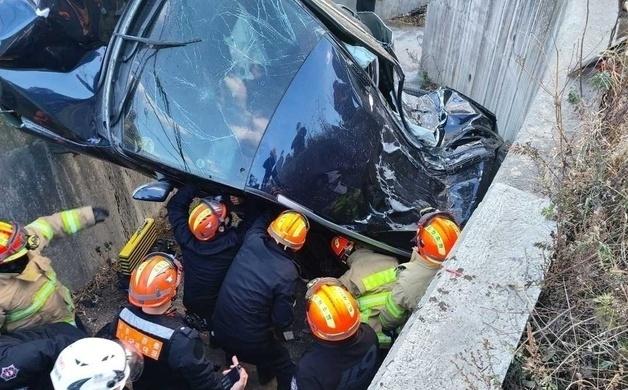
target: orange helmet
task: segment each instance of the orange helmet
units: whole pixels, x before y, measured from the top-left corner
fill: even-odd
[[[173,256],[165,253],[158,252],[154,252],[147,255],[139,266],[132,272],[129,287],[129,301],[136,306],[146,308],[157,307],[175,299],[177,292],[177,288],[179,284],[181,275],[178,267]]]
[[[267,230],[268,234],[279,244],[284,246],[286,248],[290,248],[296,251],[302,248],[304,244],[310,227],[309,222],[305,216],[293,210],[288,210],[283,212],[273,221],[272,221]]]
[[[25,255],[29,249],[35,249],[39,245],[38,236],[34,235],[28,235],[17,223],[10,221],[0,220],[0,264],[11,262]]]
[[[424,211],[422,216],[418,223],[417,236],[416,234],[417,248],[419,254],[434,261],[441,262],[446,258],[457,240],[460,233],[460,229],[453,216],[449,213],[440,211],[433,209],[428,209]]]
[[[306,293],[306,317],[313,335],[320,339],[328,341],[342,341],[354,335],[360,326],[360,315],[358,304],[351,294],[347,291],[337,279],[331,278],[321,278],[311,281],[308,285],[308,289]]]
[[[343,236],[334,236],[331,241],[331,249],[334,254],[345,264],[348,258],[354,250],[354,242],[350,240]]]
[[[205,241],[213,239],[219,231],[224,231],[224,226],[227,215],[227,209],[224,203],[208,199],[201,199],[200,203],[195,207],[194,207],[189,216],[188,223],[189,228],[192,233],[198,240]]]

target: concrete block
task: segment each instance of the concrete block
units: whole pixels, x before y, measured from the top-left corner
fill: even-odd
[[[369,388],[374,389],[414,389],[499,388],[507,369],[523,328],[540,292],[540,285],[548,262],[543,248],[550,244],[550,234],[555,224],[543,217],[542,210],[549,205],[548,200],[501,183],[495,183],[491,187],[481,206],[469,221],[453,254],[434,279]]]
[[[0,204],[0,218],[11,219],[26,224],[42,215],[48,215],[61,210],[87,205],[105,207],[111,212],[110,218],[104,223],[78,233],[72,237],[55,239],[45,252],[53,261],[60,279],[73,289],[79,288],[89,282],[98,268],[104,264],[108,258],[115,257],[121,247],[145,216],[154,211],[160,205],[133,201],[129,195],[135,186],[150,180],[141,175],[89,157],[71,154],[54,154],[46,142],[0,125],[0,170],[4,171],[3,200]]]
[[[424,41],[422,64],[435,71],[439,81],[459,89],[496,111],[499,127],[507,123],[506,138],[515,142],[487,193],[468,223],[453,254],[433,281],[390,352],[369,389],[387,389],[500,388],[525,325],[536,302],[548,261],[544,248],[550,243],[554,223],[543,218],[543,209],[550,204],[542,193],[542,180],[533,153],[551,164],[560,145],[556,127],[553,91],[570,88],[567,75],[575,65],[577,42],[583,38],[585,9],[580,2],[559,0],[549,3],[543,0],[487,3],[479,0],[445,0],[430,3]],[[591,9],[584,41],[584,53],[596,53],[608,43],[617,15],[617,3],[613,0],[602,0]],[[578,132],[578,118],[565,100],[566,92],[562,102],[565,125]],[[514,67],[513,58],[521,54],[531,70],[527,78],[515,73],[522,72],[521,66]],[[481,47],[478,60],[466,61],[470,52],[468,45]],[[458,75],[475,72],[475,81],[466,82]],[[530,15],[535,15],[537,26],[525,25]],[[483,26],[477,35],[469,35],[478,25]],[[536,39],[544,43],[535,47],[531,41]],[[516,40],[530,40],[522,47]],[[533,32],[544,26],[540,35]]]

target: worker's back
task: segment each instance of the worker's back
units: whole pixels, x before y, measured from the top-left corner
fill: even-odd
[[[186,326],[182,317],[175,313],[168,315],[149,315],[134,307],[129,307],[121,310],[116,319],[106,328],[100,331],[98,336],[103,337],[120,339],[140,346],[140,351],[144,356],[144,367],[141,377],[133,385],[134,390],[153,389],[173,390],[178,389],[210,389],[219,388],[220,375],[214,372],[214,366],[208,359],[203,344],[197,331]]]
[[[230,342],[261,343],[268,340],[273,327],[281,328],[289,325],[292,321],[292,307],[295,285],[298,275],[296,266],[288,256],[286,251],[279,246],[266,234],[267,218],[261,217],[254,224],[245,237],[244,241],[229,270],[220,291],[213,319],[213,331],[217,342],[227,347]]]
[[[294,381],[297,389],[316,389],[325,390],[329,389],[348,390],[359,390],[366,389],[377,371],[378,355],[378,347],[377,338],[374,331],[367,324],[361,324],[356,334],[346,341],[327,342],[317,339],[303,356],[299,362]]]

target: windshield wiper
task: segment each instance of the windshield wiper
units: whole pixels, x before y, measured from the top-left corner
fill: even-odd
[[[186,41],[163,41],[131,35],[117,33],[114,35],[121,39],[147,45],[148,48],[156,50],[186,46],[193,43],[197,43],[203,41],[199,38]],[[130,72],[129,76],[132,80],[127,85],[127,87],[121,96],[122,96],[120,103],[115,108],[114,118],[110,118],[112,123],[116,123],[121,117],[122,109],[126,103],[131,93],[136,87],[140,80],[135,77],[136,72]],[[140,62],[138,73],[141,73],[148,60],[158,52],[156,51]]]
[[[158,49],[180,47],[186,46],[193,43],[197,43],[203,40],[199,38],[187,41],[165,41],[155,40],[147,38],[136,36],[116,33],[115,35],[121,39],[140,43],[144,44],[153,49]]]

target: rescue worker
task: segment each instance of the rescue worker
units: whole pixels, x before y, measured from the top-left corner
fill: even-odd
[[[378,368],[378,339],[372,328],[360,322],[360,315],[357,302],[337,279],[329,278],[311,280],[306,296],[306,317],[315,341],[299,362],[292,386],[292,390],[361,390],[367,388]]]
[[[146,256],[143,262],[132,272],[129,287],[129,301],[133,306],[126,307],[121,310],[114,321],[98,332],[98,336],[118,339],[135,347],[145,357],[143,374],[133,385],[134,390],[151,389],[222,389],[221,383],[223,376],[216,372],[198,332],[186,325],[183,317],[177,314],[173,305],[181,279],[181,271],[174,257],[165,253],[155,252]],[[243,388],[247,380],[246,372],[240,368],[240,379],[238,383]],[[234,357],[234,364],[238,364]]]
[[[416,306],[436,273],[454,245],[460,233],[460,229],[451,214],[431,209],[422,210],[422,216],[419,221],[416,237],[417,246],[413,250],[410,262],[398,265],[395,258],[374,252],[369,249],[356,247],[355,243],[343,237],[337,236],[332,239],[331,246],[332,250],[341,261],[345,262],[350,268],[339,280],[357,297],[363,322],[367,322],[376,331],[381,348],[389,348],[393,341],[391,335],[395,335],[397,328],[404,324],[409,314]]]
[[[289,328],[293,321],[296,283],[299,277],[298,269],[293,260],[293,254],[304,246],[309,228],[309,222],[304,216],[295,211],[285,211],[268,225],[270,219],[268,215],[263,215],[256,220],[245,236],[244,241],[229,270],[220,291],[213,319],[213,333],[215,342],[229,352],[236,354],[244,361],[257,365],[260,381],[263,385],[276,377],[279,389],[289,389],[295,367],[286,348],[274,337],[273,331],[283,334],[286,339],[290,338]]]
[[[51,380],[55,390],[68,390],[95,389],[120,390],[125,389],[126,384],[132,382],[141,375],[144,362],[142,355],[138,353],[136,349],[128,344],[101,338],[94,338],[90,337],[79,340],[70,345],[61,352],[55,362],[52,371],[46,376]]]
[[[183,303],[186,309],[188,322],[200,330],[211,328],[210,324],[220,286],[241,243],[245,226],[240,226],[241,218],[234,212],[228,212],[226,203],[209,198],[203,198],[190,212],[190,204],[198,193],[198,188],[188,185],[183,187],[172,197],[167,206],[169,219],[175,238],[181,249],[185,274],[183,290]],[[238,204],[240,198],[232,197]]]
[[[9,389],[26,388],[43,390],[52,388],[49,375],[57,357],[62,350],[74,342],[87,336],[83,331],[70,324],[62,322],[38,326],[33,328],[20,330],[0,336],[0,389]]]
[[[107,210],[101,208],[83,207],[39,218],[25,227],[11,221],[0,220],[0,334],[33,327],[49,323],[64,322],[75,324],[75,310],[70,291],[58,281],[50,259],[44,256],[41,252],[55,236],[66,236],[105,220],[109,215]]]

